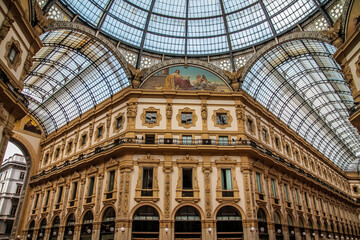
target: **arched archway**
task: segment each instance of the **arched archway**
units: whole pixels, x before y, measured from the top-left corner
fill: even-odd
[[[93,214],[89,209],[84,215],[81,227],[80,240],[91,240],[92,236],[93,224]]]
[[[279,213],[275,211],[274,214],[275,231],[275,236],[277,240],[281,240],[285,237],[283,235],[283,230],[282,225],[281,218]]]
[[[35,220],[32,220],[29,225],[29,227],[27,233],[26,239],[29,240],[31,240],[33,237],[35,226]]]
[[[224,206],[217,212],[216,219],[216,225],[217,239],[221,240],[222,239],[241,239],[243,236],[243,230],[242,217],[240,213],[235,207],[231,206]]]
[[[65,226],[64,235],[63,240],[72,240],[75,228],[75,216],[72,212],[68,217]]]
[[[175,215],[175,239],[182,239],[186,238],[197,239],[201,239],[201,216],[198,210],[195,208],[191,206],[184,206],[179,209],[178,210]]]
[[[60,222],[60,217],[58,216],[56,216],[53,221],[51,228],[49,239],[50,240],[56,240],[58,238]]]
[[[134,240],[146,238],[157,239],[159,238],[159,213],[154,207],[146,205],[138,208],[133,215],[132,230],[132,236]]]
[[[46,227],[47,223],[46,218],[43,218],[39,226],[38,234],[37,236],[37,240],[41,240],[45,239],[45,235]]]
[[[114,239],[115,225],[115,218],[116,216],[114,208],[110,207],[108,207],[105,211],[103,215],[102,220],[100,231],[100,240],[103,240]]]
[[[295,240],[295,231],[294,222],[292,217],[289,213],[287,216],[288,227],[289,237],[290,240]]]
[[[259,208],[257,214],[258,225],[259,233],[259,239],[261,240],[265,240],[269,239],[268,229],[267,222],[267,217],[265,211],[261,208]]]

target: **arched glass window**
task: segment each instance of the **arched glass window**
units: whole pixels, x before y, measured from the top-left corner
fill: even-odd
[[[308,226],[310,233],[311,238],[314,239],[315,237],[314,227],[312,222],[310,218],[308,221]]]
[[[294,226],[293,219],[289,214],[287,217],[288,226],[289,238],[291,240],[295,240],[295,230]]]
[[[145,238],[158,239],[159,235],[159,215],[157,211],[153,207],[149,206],[142,206],[136,210],[133,216],[132,231],[133,239],[141,239]]]
[[[275,235],[277,240],[282,240],[283,238],[283,232],[281,220],[279,213],[275,212],[274,213],[275,230]]]
[[[93,222],[93,215],[91,211],[89,211],[84,215],[83,222],[81,227],[81,231],[80,240],[91,240],[92,236]]]
[[[231,238],[238,239],[242,238],[243,234],[243,230],[242,219],[240,212],[235,208],[231,206],[225,206],[220,209],[217,214],[216,218],[217,222],[216,221],[217,237],[219,239],[223,239],[221,238],[229,239]]]
[[[72,240],[73,238],[75,222],[75,216],[74,214],[70,214],[66,222],[64,236],[63,240]]]
[[[115,216],[116,218],[115,210],[111,207],[110,207],[106,209],[103,216],[101,226],[100,238],[101,240],[114,239],[115,223]]]
[[[41,240],[44,239],[44,238],[46,227],[47,222],[45,218],[41,221],[40,226],[38,233],[37,240]]]
[[[262,240],[268,239],[268,233],[267,220],[266,215],[263,209],[260,208],[257,213],[258,224],[259,234],[259,239]]]
[[[319,237],[323,237],[321,236],[323,235],[321,229],[321,225],[320,221],[317,221],[317,225],[318,233]]]
[[[303,218],[299,218],[299,228],[301,236],[301,239],[306,239],[306,235],[304,223],[302,219]]]
[[[51,229],[49,238],[50,240],[54,240],[57,239],[59,231],[60,221],[60,220],[59,216],[56,216],[53,221]]]
[[[193,207],[189,206],[184,206],[178,210],[175,216],[175,239],[191,238],[192,239],[201,239],[201,217],[198,211],[198,210]]]
[[[27,240],[31,240],[33,237],[34,230],[35,226],[35,222],[34,220],[30,222],[27,235]]]

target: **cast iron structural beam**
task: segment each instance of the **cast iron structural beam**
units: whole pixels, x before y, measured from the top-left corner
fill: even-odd
[[[229,50],[231,66],[233,71],[236,71],[233,55],[232,45],[231,43],[231,39],[229,33],[228,24],[226,18],[225,10],[224,7],[223,0],[219,0],[221,8],[223,21],[224,23],[225,30],[227,38]]]
[[[333,25],[333,21],[332,20],[326,11],[323,5],[319,4],[318,0],[312,0],[316,6],[316,7],[321,14],[324,18],[329,26],[332,26]]]
[[[96,29],[100,30],[98,29],[102,29],[101,28],[108,13],[108,12],[113,4],[114,2],[114,0],[110,0],[106,6],[106,7],[103,12],[103,15],[102,15],[98,24],[96,28]]]
[[[189,0],[186,0],[186,14],[185,29],[185,50],[184,48],[185,54],[185,58],[187,58],[187,54],[188,50],[187,52],[188,42],[188,21],[189,5]]]
[[[53,5],[56,3],[57,3],[58,0],[49,0],[44,6],[42,9],[42,10],[44,14],[44,15],[48,13]]]
[[[136,65],[136,69],[139,69],[141,64],[141,60],[143,52],[144,44],[146,36],[148,29],[149,24],[153,10],[154,4],[155,4],[155,0],[152,0],[151,3],[148,13],[145,25],[143,32],[142,41],[141,39],[140,49],[137,60]]]
[[[259,3],[265,15],[267,21],[270,27],[274,38],[277,37],[277,34],[275,29],[272,23],[269,15],[263,2],[263,0],[259,0]]]

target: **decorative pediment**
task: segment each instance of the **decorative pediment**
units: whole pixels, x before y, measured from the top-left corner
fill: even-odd
[[[45,187],[47,188],[51,188],[53,186],[52,182],[48,181]]]
[[[192,157],[187,154],[185,154],[187,155],[179,159],[177,159],[177,164],[198,164],[199,161],[197,161],[199,160]]]
[[[112,158],[110,158],[110,159],[106,164],[106,168],[110,168],[116,166],[120,165],[119,164],[119,161]]]
[[[222,157],[216,160],[215,159],[215,163],[218,165],[219,164],[223,165],[225,164],[229,164],[233,165],[236,164],[237,161],[226,155]]]
[[[87,174],[91,174],[96,173],[98,172],[98,168],[97,168],[92,165],[91,166],[88,170]]]
[[[39,186],[38,185],[35,189],[36,193],[38,191],[41,191],[41,187]]]
[[[147,155],[137,159],[138,163],[154,163],[158,164],[160,161],[160,160],[153,156],[149,153]]]
[[[71,177],[71,179],[76,179],[81,177],[81,176],[76,170]]]
[[[61,176],[58,180],[57,184],[58,183],[59,184],[64,183],[67,181],[62,177]]]

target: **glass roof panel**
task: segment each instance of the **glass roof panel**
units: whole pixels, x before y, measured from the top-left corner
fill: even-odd
[[[200,55],[217,55],[234,50],[245,49],[272,39],[279,34],[288,31],[306,18],[315,13],[319,8],[315,5],[314,1],[304,0],[295,1],[291,0],[282,1],[258,0],[241,1],[231,0],[208,0],[204,1],[190,0],[138,0],[104,0],[100,1],[90,0],[59,0],[75,14],[77,14],[92,27],[117,40],[136,48],[143,49],[162,54],[195,56]],[[210,38],[229,34],[230,38],[226,38],[228,48],[217,47],[218,52],[208,48],[204,49],[198,48],[194,43],[187,53],[185,53],[185,45],[189,45],[187,38]],[[168,41],[175,45],[175,49],[165,46]],[[209,42],[204,39],[199,42]],[[169,39],[170,36],[177,39]]]
[[[57,30],[44,33],[42,36],[44,47],[52,51],[39,51],[40,55],[34,57],[35,63],[32,68],[30,73],[24,81],[24,88],[23,92],[30,101],[29,108],[43,127],[46,134],[51,133],[98,104],[129,85],[125,72],[116,57],[98,41],[82,33],[68,30]],[[50,45],[58,46],[51,49]]]
[[[294,40],[272,49],[261,58],[252,68],[245,78],[242,88],[273,113],[306,140],[341,168],[345,170],[350,163],[356,160],[356,154],[360,154],[360,137],[356,130],[350,123],[348,119],[348,109],[354,104],[351,97],[351,93],[332,56],[335,49],[328,44],[315,40]],[[306,43],[307,49],[303,47]]]

